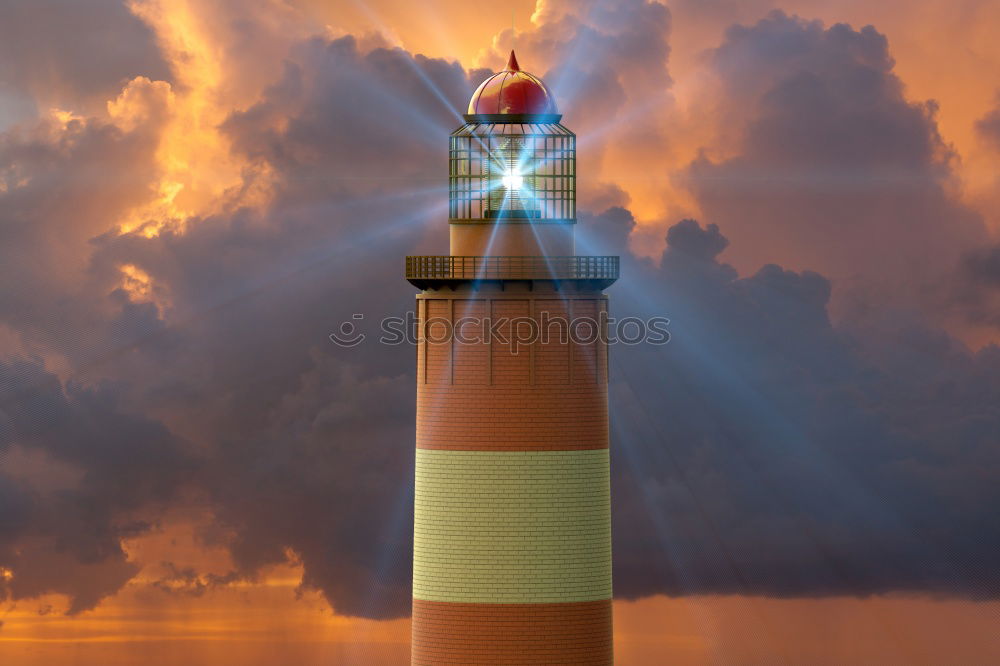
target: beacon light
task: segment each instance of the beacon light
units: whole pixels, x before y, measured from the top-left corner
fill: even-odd
[[[506,171],[502,177],[502,185],[508,190],[520,190],[523,185],[523,177],[516,168],[511,168]]]

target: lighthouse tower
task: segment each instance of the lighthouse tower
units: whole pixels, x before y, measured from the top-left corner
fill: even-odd
[[[450,255],[407,257],[406,278],[418,288],[417,413],[413,584],[412,665],[528,664],[607,665],[612,663],[611,556],[606,322],[607,298],[601,291],[618,278],[618,257],[580,256],[575,253],[576,136],[562,124],[550,93],[541,80],[521,70],[512,51],[507,67],[480,84],[470,102],[464,124],[451,134],[449,155]]]

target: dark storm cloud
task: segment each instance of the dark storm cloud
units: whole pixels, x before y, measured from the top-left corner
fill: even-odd
[[[15,599],[50,593],[68,594],[70,613],[90,608],[125,584],[138,570],[122,550],[121,539],[149,530],[144,511],[149,505],[169,501],[188,467],[182,444],[155,420],[126,405],[132,397],[124,384],[64,382],[47,370],[42,359],[18,357],[6,349],[0,365],[0,481],[4,519],[0,524],[0,565],[15,572],[2,594]],[[118,286],[107,270],[91,272],[89,241],[109,228],[123,211],[146,200],[155,176],[152,164],[161,120],[152,114],[142,126],[129,133],[102,119],[71,120],[64,126],[50,118],[0,134],[0,325],[16,349],[37,349],[70,364],[74,373],[85,375],[87,366],[121,341],[122,325],[150,319],[142,306],[117,306],[109,295]],[[137,91],[153,84],[139,81]]]
[[[966,259],[968,271],[974,279],[986,285],[1000,287],[1000,247],[992,247],[970,253]]]
[[[671,318],[671,342],[663,347],[614,347],[612,372],[616,592],[630,598],[654,593],[757,593],[767,595],[863,595],[905,590],[992,598],[1000,594],[1000,575],[995,564],[1000,535],[993,516],[1000,494],[993,480],[1000,469],[1000,350],[992,346],[974,354],[939,330],[892,316],[860,338],[832,326],[826,311],[831,284],[815,272],[794,273],[770,264],[744,279],[716,257],[728,244],[717,228],[686,220],[670,228],[661,265],[630,260],[623,267],[623,279],[611,289],[613,312],[616,316],[665,314]],[[614,210],[588,221],[588,228],[615,227],[623,240],[632,222],[626,211]]]
[[[0,482],[0,566],[16,573],[10,581],[0,581],[0,594],[17,599],[49,593],[65,593],[71,598],[70,613],[89,609],[125,584],[138,570],[122,549],[120,540],[149,531],[150,524],[141,519],[140,509],[170,501],[193,469],[184,446],[158,422],[126,412],[120,406],[123,387],[106,382],[90,388],[71,383],[64,386],[57,377],[45,371],[38,359],[15,359],[0,363],[0,459],[6,460]],[[68,487],[42,488],[25,480],[31,478],[31,454],[62,467],[74,480]]]
[[[953,292],[955,301],[970,321],[992,327],[1000,326],[1000,244],[972,249],[963,256],[962,269],[954,284]]]
[[[10,558],[16,597],[54,590],[75,595],[74,610],[88,607],[132,576],[118,539],[148,529],[162,503],[184,488],[209,499],[216,521],[205,537],[229,546],[236,569],[215,579],[180,562],[161,586],[169,588],[248,578],[292,552],[304,565],[304,584],[320,589],[339,613],[377,617],[403,616],[409,609],[414,398],[413,349],[368,343],[352,349],[337,348],[326,337],[348,320],[377,337],[377,319],[412,308],[413,290],[402,279],[403,255],[446,252],[444,145],[481,72],[467,73],[459,65],[384,48],[365,51],[349,38],[303,42],[257,104],[231,116],[223,127],[237,154],[273,177],[272,204],[189,221],[184,232],[166,229],[156,237],[110,232],[119,214],[142,200],[155,176],[156,115],[131,132],[96,121],[3,136],[0,165],[28,175],[0,194],[6,257],[18,264],[0,263],[0,320],[25,343],[38,344],[77,379],[63,384],[37,362],[6,361],[12,393],[0,405],[11,452],[40,451],[67,477],[58,489],[39,489],[37,473],[0,476],[0,554],[32,552],[31,562]],[[672,227],[661,265],[629,258],[626,237],[634,222],[629,210],[615,208],[581,219],[588,251],[623,254],[625,279],[611,291],[615,314],[668,315],[675,340],[664,348],[614,348],[616,590],[624,596],[705,591],[781,594],[857,594],[893,590],[996,595],[996,576],[986,556],[998,543],[987,509],[995,504],[998,353],[991,348],[974,355],[920,321],[862,338],[833,327],[826,313],[831,284],[817,273],[794,273],[772,265],[743,280],[717,256],[727,247],[727,226],[686,221]],[[118,267],[126,263],[147,272],[163,301],[137,302],[119,287]],[[826,32],[778,17],[809,38]],[[599,198],[619,204],[625,195],[610,187]],[[918,148],[916,170],[929,168]]]
[[[998,102],[998,107],[988,113],[976,123],[976,128],[980,134],[985,138],[994,149],[1000,151],[1000,102]],[[1000,95],[997,99],[1000,100]]]
[[[130,12],[123,0],[13,0],[4,4],[3,19],[0,23],[0,81],[16,91],[27,93],[45,110],[52,105],[80,109],[81,102],[84,106],[100,105],[117,94],[124,82],[138,75],[169,81],[170,72],[157,47],[152,31]]]
[[[949,196],[954,156],[937,131],[934,102],[918,103],[905,99],[903,84],[895,74],[886,38],[869,25],[857,31],[842,23],[828,27],[775,11],[753,26],[731,26],[722,45],[710,52],[711,64],[720,80],[728,111],[723,121],[736,131],[735,156],[720,162],[703,156],[691,165],[686,175],[707,221],[718,224],[733,243],[732,260],[744,272],[774,261],[793,267],[822,271],[843,287],[862,285],[855,295],[875,300],[891,298],[934,309],[939,285],[958,269],[961,254],[987,237],[979,216]]]

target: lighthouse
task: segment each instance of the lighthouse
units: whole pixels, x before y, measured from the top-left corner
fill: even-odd
[[[472,97],[463,123],[449,138],[449,255],[406,257],[406,277],[418,290],[417,398],[412,629],[411,663],[415,666],[490,664],[610,665],[613,661],[608,401],[607,296],[602,292],[618,278],[619,257],[579,255],[575,247],[576,203],[576,135],[564,126],[550,91],[540,79],[520,69],[513,51],[505,69],[483,81]]]

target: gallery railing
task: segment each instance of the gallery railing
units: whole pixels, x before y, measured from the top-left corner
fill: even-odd
[[[407,256],[406,261],[406,279],[413,280],[583,280],[615,281],[619,276],[619,256]]]

